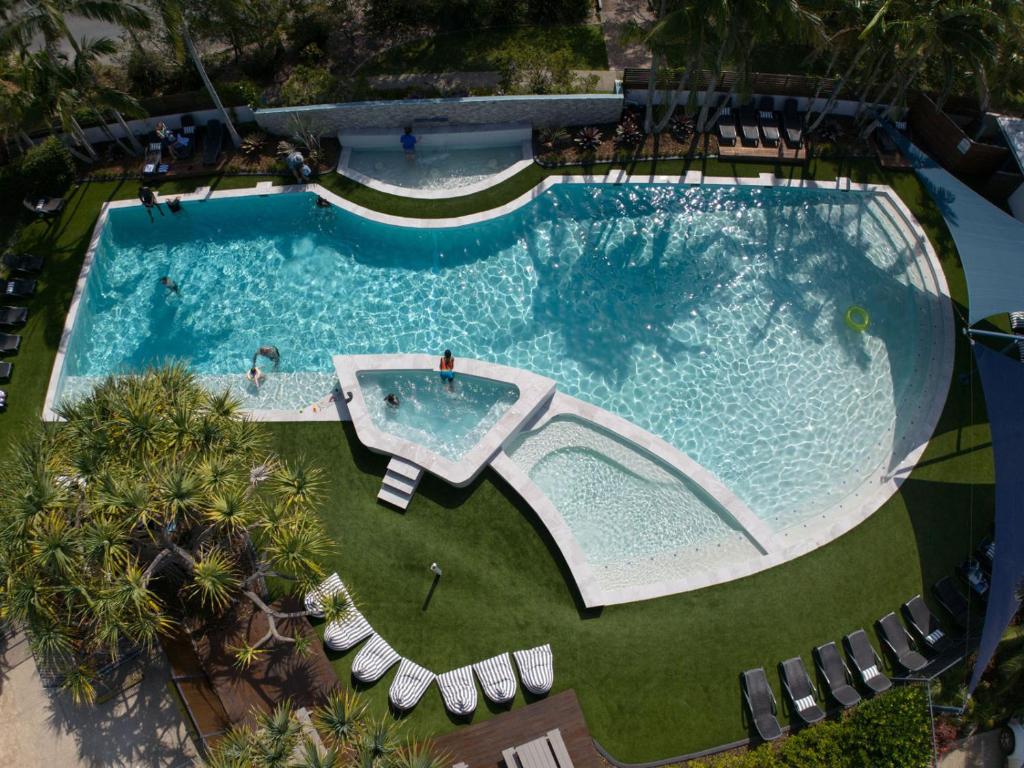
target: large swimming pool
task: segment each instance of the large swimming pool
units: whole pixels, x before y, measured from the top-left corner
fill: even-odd
[[[171,358],[185,359],[214,385],[231,384],[251,407],[298,408],[322,397],[333,385],[331,355],[453,350],[456,354],[528,369],[555,379],[560,389],[611,411],[660,436],[711,470],[775,530],[787,529],[834,504],[888,463],[920,386],[921,359],[928,352],[931,313],[917,262],[887,207],[869,193],[782,188],[578,185],[558,185],[509,215],[465,227],[430,229],[387,226],[335,208],[317,209],[312,195],[289,194],[187,203],[181,215],[150,218],[142,208],[111,209],[71,338],[60,386],[66,396],[84,390],[94,378]],[[258,392],[242,378],[258,345],[277,345],[282,363]],[[852,304],[865,308],[871,321],[866,333],[852,329],[844,319]],[[171,294],[157,281],[166,274],[178,283],[181,293]]]

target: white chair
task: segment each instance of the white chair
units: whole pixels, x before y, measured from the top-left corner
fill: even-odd
[[[505,704],[512,701],[517,691],[517,680],[512,667],[511,656],[507,652],[474,664],[473,668],[485,695],[488,699],[497,704]]]
[[[416,705],[428,687],[435,680],[435,675],[428,670],[404,658],[400,660],[398,670],[389,691],[389,699],[393,707],[401,711],[409,710]]]
[[[466,666],[441,674],[437,676],[437,683],[446,708],[450,713],[456,716],[467,716],[473,712],[477,705],[477,691],[473,676],[472,666]]]
[[[378,634],[374,634],[369,641],[354,657],[352,665],[352,674],[359,681],[365,683],[372,683],[381,678],[388,669],[400,660],[399,654]]]
[[[346,599],[350,599],[348,592],[337,573],[332,573],[317,587],[305,595],[304,600],[305,609],[312,615],[322,619],[324,615],[322,602],[326,597],[339,592],[345,595]]]
[[[363,615],[355,607],[350,607],[341,620],[328,623],[324,636],[324,642],[331,649],[337,651],[344,651],[348,650],[372,634],[373,630]]]
[[[535,695],[543,695],[549,692],[553,684],[553,655],[550,643],[530,649],[512,652],[517,665],[524,688]]]

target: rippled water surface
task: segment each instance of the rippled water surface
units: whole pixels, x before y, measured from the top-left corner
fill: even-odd
[[[255,404],[296,409],[327,391],[333,354],[454,351],[456,357],[473,357],[528,369],[556,380],[560,389],[610,410],[657,434],[712,470],[775,530],[792,526],[837,501],[890,460],[894,436],[908,427],[897,419],[921,383],[915,370],[927,342],[928,307],[910,251],[886,209],[869,194],[793,189],[706,187],[560,185],[509,216],[466,227],[435,230],[396,227],[370,222],[337,209],[317,209],[311,195],[281,195],[187,203],[181,215],[149,218],[141,208],[112,210],[66,359],[64,388],[76,392],[86,377],[132,369],[168,357],[186,358],[200,374],[229,379]],[[247,393],[242,375],[260,344],[274,344],[281,350],[281,364],[261,393]],[[854,303],[868,310],[871,325],[863,334],[848,328],[843,316]],[[178,282],[180,294],[169,294],[157,281],[164,274]]]
[[[407,158],[399,146],[396,138],[396,149],[390,150],[355,149],[351,151],[348,167],[367,176],[395,186],[417,189],[437,190],[454,189],[478,183],[502,171],[524,158],[521,142],[514,145],[482,148],[442,148],[418,147],[413,158]]]

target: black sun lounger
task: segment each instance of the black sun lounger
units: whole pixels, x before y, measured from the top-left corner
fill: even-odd
[[[3,265],[13,271],[27,273],[37,273],[42,270],[44,262],[44,257],[25,254],[5,253],[2,258]]]
[[[9,327],[24,324],[27,320],[28,312],[28,308],[24,307],[14,307],[2,306],[0,309],[0,326]]]
[[[163,147],[162,142],[154,132],[147,139],[142,172],[143,178],[155,178],[159,173],[160,167],[163,161],[162,155]]]
[[[33,295],[36,287],[37,281],[33,279],[12,279],[5,281],[0,280],[0,286],[2,286],[1,295],[9,298],[26,298]]]
[[[780,138],[779,127],[779,123],[774,108],[774,99],[768,95],[759,99],[757,116],[763,138],[766,145],[771,146],[777,146]]]
[[[11,363],[5,362],[0,362],[0,380],[5,381],[9,380],[13,367]]]
[[[216,164],[222,148],[224,128],[222,123],[216,119],[212,119],[206,124],[205,131],[203,153],[203,161],[204,165],[211,166]]]
[[[995,549],[994,539],[988,536],[979,546],[975,551],[976,558],[983,572],[989,576],[991,576],[994,559]]]
[[[796,99],[792,98],[787,98],[784,103],[783,118],[784,135],[786,143],[792,148],[800,148],[802,145],[802,140],[804,116],[798,109],[798,103]]]
[[[759,145],[759,133],[756,112],[753,101],[739,109],[739,121],[742,143],[746,145],[755,147]]]
[[[945,633],[938,620],[924,601],[921,595],[916,595],[904,603],[901,609],[905,620],[924,647],[935,653],[943,651],[951,645],[951,638]]]
[[[726,107],[722,111],[717,122],[717,128],[720,143],[729,146],[735,145],[737,136],[735,123],[735,119],[730,108]]]
[[[41,218],[59,213],[65,206],[65,202],[64,198],[39,197],[37,198],[25,198],[23,201],[23,206]]]
[[[0,354],[12,354],[18,351],[21,340],[21,336],[17,335],[4,334],[0,333]]]
[[[880,638],[898,665],[908,673],[916,672],[927,665],[927,660],[913,648],[910,636],[902,625],[894,612],[890,612],[877,621]]]
[[[891,680],[881,672],[882,663],[870,642],[867,635],[862,628],[844,637],[843,641],[848,657],[864,685],[874,693],[881,693],[892,687]]]
[[[800,657],[796,657],[783,661],[780,665],[780,675],[783,686],[795,712],[805,723],[810,724],[824,719],[825,713],[816,701],[817,692]]]
[[[936,581],[932,588],[933,594],[938,603],[961,629],[967,629],[969,625],[969,607],[967,599],[957,587],[953,578],[948,576]]]
[[[776,717],[777,707],[775,698],[772,692],[763,668],[758,668],[746,671],[742,675],[743,694],[752,717],[754,726],[761,739],[765,741],[773,740],[782,736],[782,730]]]
[[[861,696],[853,686],[853,679],[834,642],[830,642],[815,648],[816,663],[821,674],[828,685],[829,693],[835,702],[844,708],[852,707],[861,701]]]

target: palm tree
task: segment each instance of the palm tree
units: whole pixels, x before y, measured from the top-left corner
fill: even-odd
[[[226,394],[211,395],[180,365],[104,381],[86,400],[58,408],[65,422],[59,429],[45,425],[24,440],[14,459],[0,469],[0,559],[8,588],[0,594],[0,612],[25,623],[38,651],[54,656],[76,698],[90,700],[95,671],[114,655],[121,641],[148,646],[183,618],[177,599],[167,604],[157,582],[181,584],[170,596],[181,595],[190,614],[219,613],[241,599],[263,613],[269,628],[262,639],[236,650],[240,665],[253,661],[269,643],[282,643],[301,649],[310,643],[304,635],[293,637],[280,630],[280,621],[307,615],[305,610],[285,612],[276,608],[260,587],[270,575],[284,579],[298,595],[315,585],[322,575],[318,560],[329,547],[326,535],[314,510],[323,480],[318,469],[289,465],[266,453],[265,436],[257,424],[238,418],[239,404]],[[338,618],[353,608],[345,596],[337,596],[324,606],[327,617]],[[62,106],[69,92],[61,92],[58,102]]]

